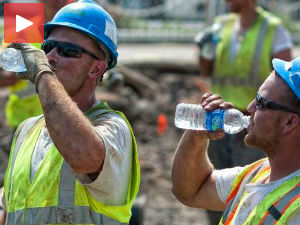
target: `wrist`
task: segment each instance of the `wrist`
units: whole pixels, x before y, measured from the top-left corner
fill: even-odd
[[[34,81],[35,87],[36,87],[36,91],[38,94],[38,90],[39,84],[40,82],[43,77],[47,77],[49,76],[53,77],[57,78],[56,77],[53,71],[49,70],[45,71],[41,71],[40,73],[38,73]]]

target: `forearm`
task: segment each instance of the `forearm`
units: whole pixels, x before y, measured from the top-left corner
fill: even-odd
[[[6,220],[6,211],[2,211],[4,212],[0,213],[0,225],[4,225]]]
[[[213,61],[206,59],[200,56],[199,57],[198,61],[199,60],[198,64],[199,62],[199,67],[200,73],[201,75],[207,78],[211,77],[213,72]]]
[[[209,160],[207,154],[208,140],[205,135],[198,131],[186,131],[181,140],[176,150],[173,162],[172,171],[173,194],[182,202],[186,205],[186,202],[193,201],[199,191],[212,172],[213,171],[213,167]]]
[[[86,118],[84,114],[72,100],[67,93],[62,85],[55,76],[44,74],[40,80],[38,86],[38,91],[45,118],[47,128],[54,143],[60,153],[76,173],[86,174],[95,172],[99,170],[103,163],[105,155],[105,149],[102,140],[96,132],[90,121]]]
[[[14,72],[4,71],[5,70],[0,70],[0,87],[5,87],[13,85],[19,81],[19,80]]]

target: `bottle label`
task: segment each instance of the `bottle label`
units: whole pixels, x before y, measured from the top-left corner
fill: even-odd
[[[214,131],[220,128],[220,129],[224,129],[224,115],[225,111],[221,109],[218,109],[210,112],[206,112],[206,116],[205,125],[206,130],[210,131]]]

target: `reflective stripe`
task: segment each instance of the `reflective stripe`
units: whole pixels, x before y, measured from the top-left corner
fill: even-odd
[[[250,80],[255,80],[253,81],[259,82],[260,81],[259,76],[259,68],[261,64],[260,61],[262,54],[261,52],[263,47],[264,41],[269,23],[267,18],[265,18],[262,23],[261,26],[259,33],[258,40],[257,38],[256,46],[252,61],[252,66],[250,70],[250,75],[249,73]],[[256,86],[260,86],[260,84],[256,84]]]
[[[58,206],[63,207],[72,207],[74,206],[75,186],[75,179],[72,173],[71,167],[66,162],[64,159],[60,175],[59,194]]]
[[[291,205],[290,204],[295,198],[298,194],[298,198],[299,198],[300,188],[300,184],[297,184],[296,186],[283,196],[275,203],[269,208],[265,215],[262,219],[260,223],[260,224],[264,225],[263,224],[267,225],[272,224],[276,221],[280,219],[280,218],[284,212],[287,206]]]
[[[28,208],[24,210],[20,210],[13,212],[7,213],[7,220],[6,225],[27,224],[37,224],[37,220],[39,224],[85,224],[108,225],[119,225],[124,224],[117,221],[104,215],[98,214],[93,211],[87,206],[78,206],[67,208],[52,206],[54,207],[32,208]],[[26,215],[23,222],[22,215]]]

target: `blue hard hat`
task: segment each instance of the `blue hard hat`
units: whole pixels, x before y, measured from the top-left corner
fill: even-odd
[[[300,57],[298,57],[293,60],[289,62],[278,59],[273,59],[272,62],[274,70],[278,73],[291,89],[298,99],[300,102]]]
[[[111,59],[109,61],[108,69],[112,68],[116,65],[117,61],[118,54],[117,49],[117,28],[115,23],[112,17],[98,4],[92,0],[80,0],[80,1],[67,5],[58,11],[52,20],[44,25],[45,39],[47,39],[49,35],[52,28],[56,26],[60,26],[69,27],[80,31],[86,34],[94,39],[99,43],[103,45],[107,48],[111,55]]]

